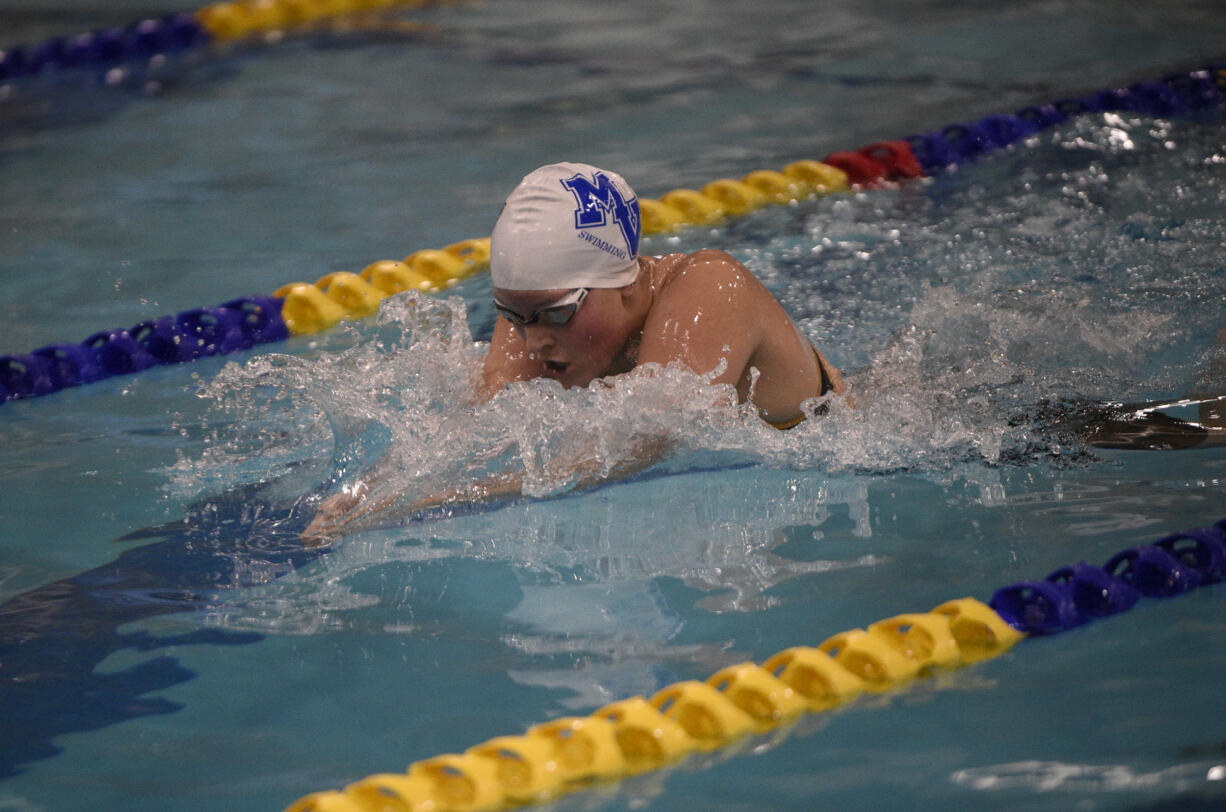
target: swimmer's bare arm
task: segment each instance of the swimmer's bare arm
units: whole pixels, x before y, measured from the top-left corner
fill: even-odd
[[[392,518],[387,513],[396,507],[396,512],[406,514],[465,498],[491,500],[514,496],[522,491],[523,475],[512,473],[486,479],[461,491],[431,493],[397,508],[401,495],[372,493],[372,484],[377,488],[383,478],[376,475],[324,500],[301,536],[304,542],[315,544]],[[498,317],[477,388],[477,397],[484,402],[490,400],[510,382],[529,380],[539,374],[539,367],[530,357],[508,321]]]
[[[776,423],[799,416],[799,404],[820,392],[821,373],[814,349],[766,287],[736,259],[721,251],[705,250],[687,256],[665,257],[661,263],[673,261],[680,265],[663,286],[645,326],[638,358],[639,365],[681,363],[698,374],[716,373],[712,383],[734,385],[740,400],[751,399],[763,418]],[[841,374],[818,353],[836,395],[846,393]],[[751,382],[751,367],[758,371],[757,383]]]
[[[301,535],[303,542],[314,545],[326,543],[329,539],[392,520],[398,515],[407,515],[436,506],[463,501],[489,501],[517,496],[523,491],[523,473],[510,472],[481,480],[461,489],[430,493],[408,502],[398,492],[384,493],[378,492],[386,477],[376,474],[321,503],[314,517]],[[479,400],[489,401],[511,382],[529,380],[540,374],[539,365],[531,359],[509,322],[499,317],[476,389]],[[595,481],[580,470],[579,487]]]
[[[372,480],[362,481],[327,499],[321,504],[312,520],[300,535],[300,539],[309,546],[325,544],[334,538],[394,520],[397,516],[410,514],[449,502],[458,501],[467,495],[470,501],[484,499],[489,500],[517,495],[522,487],[522,475],[508,474],[497,477],[493,477],[464,489],[448,492],[433,493],[401,505],[401,495],[397,492],[373,494],[369,482],[373,481],[376,487],[382,483]]]
[[[316,545],[326,543],[332,539],[434,507],[462,502],[491,501],[519,496],[522,492],[525,475],[521,472],[507,472],[472,483],[462,488],[429,493],[407,502],[399,492],[380,492],[380,488],[388,478],[376,474],[324,500],[301,536],[305,544]],[[506,320],[499,317],[477,387],[478,399],[489,401],[511,382],[529,380],[539,375],[540,369]],[[663,451],[645,437],[634,458],[616,467],[613,476],[629,476],[663,456]],[[602,466],[594,453],[574,461],[572,473],[578,488],[588,487],[604,479]]]
[[[513,327],[506,319],[499,317],[496,322],[488,353],[483,364],[482,377],[478,387],[478,395],[487,402],[511,382],[529,380],[540,375],[540,364],[533,360],[527,351],[522,338],[517,337]]]
[[[753,278],[736,260],[721,251],[701,251],[680,259],[683,264],[661,287],[645,324],[636,365],[680,363],[698,374],[708,374],[722,367],[712,383],[738,385],[761,339],[761,322],[753,311]]]
[[[371,482],[376,488],[384,483],[375,479],[368,479],[325,500],[300,537],[306,545],[317,546],[343,535],[390,522],[430,508],[452,504],[491,501],[520,496],[523,490],[524,476],[523,472],[506,472],[454,489],[430,493],[406,502],[398,492],[373,493]],[[576,489],[583,489],[606,479],[631,476],[665,455],[653,438],[643,438],[632,456],[607,473],[594,452],[574,460],[569,475],[576,479]]]

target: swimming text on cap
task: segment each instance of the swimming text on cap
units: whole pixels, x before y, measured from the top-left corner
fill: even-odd
[[[578,173],[560,183],[574,195],[577,205],[575,212],[575,226],[583,238],[597,247],[621,259],[631,259],[637,255],[640,232],[640,208],[637,198],[633,197],[627,201],[606,173],[597,171],[591,179]],[[627,247],[625,251],[588,233],[585,229],[601,227],[607,224],[610,216],[621,232]]]

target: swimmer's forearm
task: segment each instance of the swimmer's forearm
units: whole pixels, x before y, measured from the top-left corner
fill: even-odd
[[[323,502],[314,518],[300,536],[304,543],[312,546],[326,544],[341,536],[380,525],[386,525],[424,510],[458,504],[494,501],[519,497],[523,494],[525,476],[524,472],[504,472],[461,487],[438,491],[405,502],[401,493],[380,493],[374,489],[380,484],[379,479],[369,479]],[[631,476],[647,468],[664,457],[668,448],[660,437],[642,437],[636,447],[634,455],[607,468],[594,452],[576,461],[565,478],[575,478],[575,489],[585,489],[609,480]]]
[[[312,520],[300,535],[300,540],[309,547],[327,544],[338,537],[362,528],[373,514],[377,514],[394,503],[394,499],[385,496],[371,497],[369,485],[360,481],[352,488],[330,497],[322,502]]]
[[[462,503],[492,501],[521,495],[524,478],[522,473],[509,472],[492,476],[466,486],[439,492],[414,500],[410,505],[410,513],[430,508]]]

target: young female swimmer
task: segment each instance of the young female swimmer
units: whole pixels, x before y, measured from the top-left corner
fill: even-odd
[[[741,263],[722,251],[710,250],[656,257],[639,256],[640,208],[634,192],[619,174],[576,162],[544,166],[527,175],[508,198],[492,234],[490,267],[498,319],[484,365],[481,396],[489,400],[509,383],[541,377],[556,379],[565,387],[585,387],[597,378],[640,373],[643,365],[680,363],[697,374],[712,375],[712,383],[733,385],[741,402],[751,401],[764,421],[783,430],[805,420],[801,402],[830,393],[845,394],[842,376],[802,334],[772,294]],[[317,541],[356,529],[395,500],[369,504],[363,485],[324,501],[302,538]],[[488,497],[519,493],[518,478],[504,477],[466,495]],[[418,509],[449,500],[444,494],[415,503]]]

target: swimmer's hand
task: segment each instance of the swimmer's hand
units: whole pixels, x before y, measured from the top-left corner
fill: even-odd
[[[314,547],[330,544],[345,535],[384,524],[389,524],[419,511],[464,499],[472,500],[493,495],[490,488],[479,485],[458,491],[433,493],[407,501],[399,493],[372,492],[369,483],[359,482],[323,501],[312,520],[299,536],[304,545]],[[503,486],[507,492],[519,490],[523,478],[516,478]]]
[[[364,519],[388,506],[392,500],[386,499],[368,500],[369,486],[362,481],[354,486],[330,497],[321,504],[312,520],[300,535],[300,540],[307,546],[322,546],[330,543],[339,537],[358,528]]]

